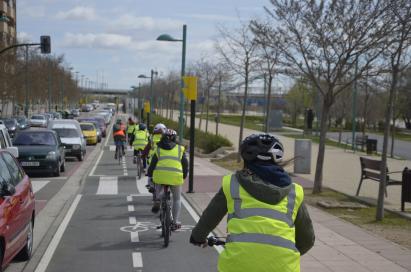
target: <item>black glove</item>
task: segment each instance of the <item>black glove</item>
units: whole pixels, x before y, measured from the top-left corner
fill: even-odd
[[[206,240],[205,240],[201,242],[196,241],[192,235],[190,237],[190,243],[196,246],[205,247],[207,246],[207,244]]]

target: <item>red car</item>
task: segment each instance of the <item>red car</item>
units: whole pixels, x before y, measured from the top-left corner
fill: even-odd
[[[35,212],[35,203],[34,194],[30,180],[21,167],[16,159],[8,151],[0,150],[0,265],[1,269],[5,267],[14,257],[18,256],[20,260],[27,260],[31,257],[33,246],[33,232]]]

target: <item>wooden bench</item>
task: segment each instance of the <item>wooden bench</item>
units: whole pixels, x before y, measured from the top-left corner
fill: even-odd
[[[358,197],[363,180],[368,179],[374,180],[375,181],[380,182],[381,174],[381,162],[382,161],[369,159],[364,157],[360,157],[361,169],[361,177],[358,188],[356,194]],[[388,174],[396,173],[400,173],[403,171],[395,172],[389,172],[387,167],[386,187],[392,185],[402,185],[402,181],[394,180],[390,178]],[[387,189],[385,189],[385,196],[387,196]]]
[[[368,137],[368,135],[357,135],[355,138],[355,144],[354,153],[357,147],[361,146],[361,150],[363,150],[367,143]],[[351,141],[351,146],[352,144],[352,138],[347,138],[346,140],[345,151]]]

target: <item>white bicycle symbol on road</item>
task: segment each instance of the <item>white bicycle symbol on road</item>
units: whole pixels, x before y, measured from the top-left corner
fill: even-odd
[[[156,231],[161,232],[161,228],[160,225],[158,225],[152,222],[138,222],[134,225],[132,225],[121,227],[120,230],[124,232],[143,232],[151,230],[155,230]],[[190,225],[181,225],[181,228],[175,231],[178,232],[183,232],[192,230],[194,226]]]

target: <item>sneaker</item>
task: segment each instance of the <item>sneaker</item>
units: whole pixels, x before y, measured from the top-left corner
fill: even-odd
[[[137,158],[135,156],[133,159],[133,164],[136,164],[137,162]]]
[[[149,193],[154,193],[155,192],[155,188],[151,186],[150,185],[148,189]]]
[[[175,231],[181,228],[181,224],[179,223],[172,223],[171,226],[171,230],[174,231]]]
[[[153,212],[151,213],[158,213],[160,209],[160,204],[159,202],[155,202],[152,207],[151,211]]]
[[[117,153],[114,157],[115,160],[117,160]]]

